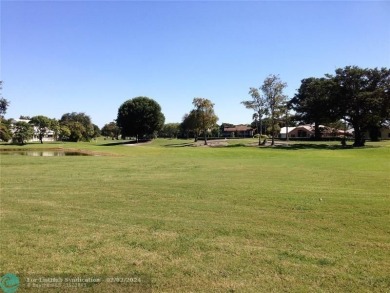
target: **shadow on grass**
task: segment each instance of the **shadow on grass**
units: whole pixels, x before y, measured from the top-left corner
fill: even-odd
[[[336,144],[332,144],[320,143],[316,144],[310,143],[294,144],[280,143],[273,146],[269,145],[271,144],[263,145],[259,146],[258,144],[247,144],[237,143],[239,144],[234,144],[225,146],[225,147],[232,148],[240,147],[261,148],[269,149],[292,150],[306,150],[310,149],[317,150],[341,150],[362,149],[373,148],[377,148],[380,146],[367,146],[367,145],[363,147],[353,147],[353,145],[348,145],[344,146]]]
[[[173,144],[167,144],[163,146],[165,147],[192,147],[194,146],[193,143],[175,143]]]
[[[106,143],[98,145],[99,146],[116,146],[121,145],[138,144],[140,145],[150,142],[150,140],[139,140],[138,143],[134,140],[130,141],[126,141],[114,142]]]
[[[221,145],[215,145],[217,146],[210,145],[210,147],[217,148],[243,148],[241,147],[248,148],[275,149],[286,150],[302,150],[306,149],[329,150],[337,150],[356,149],[360,148],[355,148],[351,145],[344,146],[340,145],[324,144],[326,143],[318,144],[311,144],[313,143],[307,144],[277,144],[274,146],[269,145],[271,144],[263,145],[259,146],[258,144],[253,144],[235,143],[237,144]],[[192,143],[176,143],[172,144],[167,144],[163,147],[197,147]],[[362,148],[371,148],[374,146],[366,146]]]
[[[113,142],[101,144],[97,145],[99,146],[114,146],[123,145],[135,143],[135,141],[121,141],[119,142]]]
[[[242,144],[244,143],[240,143],[236,144],[233,144],[225,146],[226,147],[230,148],[239,147],[251,147],[253,146]]]
[[[356,148],[351,145],[347,145],[347,146],[327,144],[321,143],[323,144],[279,144],[272,147],[272,148],[276,149],[291,150],[312,149],[316,149],[321,150],[321,149],[328,150],[339,150],[356,149],[367,148],[371,148],[374,146],[367,146],[359,148]],[[272,146],[267,146],[270,147]]]

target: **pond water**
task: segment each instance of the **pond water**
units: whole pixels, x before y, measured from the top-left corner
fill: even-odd
[[[14,155],[21,156],[19,155],[26,156],[46,157],[63,156],[91,156],[92,154],[83,153],[79,152],[71,151],[2,151],[1,150],[0,155]]]

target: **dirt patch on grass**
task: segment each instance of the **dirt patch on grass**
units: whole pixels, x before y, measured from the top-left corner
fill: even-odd
[[[201,147],[220,147],[229,146],[228,141],[223,139],[224,140],[208,140],[206,146],[203,140],[199,141],[193,143],[194,146]]]

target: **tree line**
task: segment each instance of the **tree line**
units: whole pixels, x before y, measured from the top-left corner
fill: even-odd
[[[74,112],[63,114],[60,120],[59,120],[41,115],[30,117],[25,117],[21,116],[21,121],[16,121],[13,119],[1,119],[0,138],[3,141],[7,141],[11,140],[15,143],[24,144],[35,136],[36,136],[42,144],[44,139],[50,132],[53,140],[71,141],[75,142],[82,141],[88,141],[100,135],[100,131],[99,127],[91,122],[91,118],[84,113],[79,113]],[[22,120],[27,120],[27,122]]]
[[[372,139],[378,138],[378,129],[383,126],[389,127],[390,117],[390,70],[385,68],[363,69],[356,66],[346,66],[348,67],[336,69],[335,74],[326,74],[320,78],[314,78],[314,77],[303,79],[297,93],[291,101],[292,108],[297,112],[297,116],[303,121],[308,122],[313,122],[315,125],[315,137],[320,139],[319,125],[341,119],[347,122],[354,130],[354,146],[364,146],[364,132],[369,131]]]
[[[281,80],[279,76],[272,74],[266,77],[260,87],[251,87],[249,91],[250,99],[240,102],[248,109],[253,110],[252,121],[252,126],[257,129],[260,144],[264,129],[270,135],[272,146],[276,136],[282,125],[293,126],[299,123],[307,123],[314,124],[314,139],[321,139],[321,130],[320,125],[337,123],[341,120],[354,128],[354,146],[364,146],[364,132],[369,131],[373,140],[378,134],[379,127],[390,125],[390,70],[386,68],[362,68],[355,66],[347,66],[335,70],[335,74],[326,74],[322,77],[310,77],[301,80],[301,84],[294,96],[290,100],[284,93],[287,84]],[[114,139],[130,137],[137,139],[147,139],[159,136],[166,137],[173,137],[182,136],[198,138],[203,137],[205,145],[210,133],[219,133],[218,118],[214,111],[214,105],[210,99],[197,97],[192,100],[193,108],[183,116],[181,123],[172,123],[164,124],[165,118],[160,106],[156,101],[147,97],[137,97],[126,101],[119,107],[116,121],[105,124],[101,131],[102,135],[110,137]],[[99,135],[100,131],[98,127],[92,123],[90,117],[82,113],[65,113],[60,120],[50,119],[44,116],[36,116],[31,118],[29,123],[39,130],[39,136],[41,143],[46,130],[51,129],[58,139],[74,141],[89,140]],[[26,140],[31,133],[28,126],[19,121],[15,126],[14,135],[15,139],[21,141]],[[11,135],[7,126],[8,120],[1,119],[0,132],[0,140],[6,140]],[[0,116],[3,117],[10,102],[1,97],[0,102]]]
[[[267,126],[266,131],[271,136],[271,146],[281,126],[294,126],[300,123],[314,124],[314,140],[320,140],[322,135],[321,124],[338,125],[338,128],[344,122],[354,129],[354,147],[365,146],[364,132],[369,131],[372,139],[378,138],[379,127],[390,126],[390,70],[386,68],[362,68],[355,66],[349,66],[336,69],[334,74],[325,74],[321,78],[312,77],[303,79],[297,92],[290,100],[284,93],[287,84],[281,80],[279,76],[272,74],[266,77],[259,88],[251,87],[249,91],[250,99],[241,102],[245,107],[254,111],[253,116],[254,125],[257,130],[260,144],[265,123]],[[214,105],[209,99],[201,98],[194,98],[193,103],[194,108],[184,115],[181,123],[172,123],[164,125],[160,120],[159,126],[154,128],[147,134],[158,133],[166,137],[176,137],[180,134],[186,133],[188,138],[190,133],[197,140],[202,134],[205,144],[207,144],[207,134],[215,131],[219,126],[215,123],[219,120],[214,111]],[[129,124],[123,123],[118,114],[118,128],[128,127],[136,129],[130,125],[136,121],[134,120]]]

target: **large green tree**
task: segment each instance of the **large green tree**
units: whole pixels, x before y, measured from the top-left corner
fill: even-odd
[[[201,98],[195,98],[194,97],[193,102],[195,113],[195,118],[203,133],[204,139],[204,144],[207,145],[207,133],[209,129],[211,130],[215,125],[218,120],[218,118],[214,112],[214,105],[209,99]]]
[[[301,80],[301,85],[297,93],[289,103],[296,112],[295,118],[305,123],[314,123],[315,133],[315,139],[319,140],[321,137],[320,124],[328,124],[332,122],[337,121],[338,115],[337,111],[334,106],[336,102],[334,94],[335,84],[333,80],[328,78],[316,78],[312,77]]]
[[[101,130],[101,134],[104,136],[112,138],[114,141],[114,139],[118,139],[120,134],[120,129],[117,125],[116,122],[111,122],[104,125]]]
[[[43,143],[43,139],[46,133],[51,127],[51,119],[47,117],[42,115],[38,115],[31,118],[32,119],[28,122],[32,125],[35,126],[38,132],[38,137],[41,143]]]
[[[122,137],[131,137],[142,138],[147,136],[149,137],[161,129],[164,124],[165,117],[161,111],[160,105],[154,100],[147,97],[138,97],[125,101],[119,108],[116,122],[121,129]]]
[[[274,145],[274,138],[276,134],[278,127],[278,121],[280,117],[283,113],[283,108],[286,103],[287,96],[283,94],[283,90],[287,87],[286,83],[282,82],[279,76],[272,74],[266,77],[261,88],[264,97],[266,102],[266,107],[267,107],[271,123],[270,128],[271,137],[272,137],[271,145]]]
[[[369,131],[375,136],[379,127],[390,123],[390,70],[386,68],[377,69],[363,68],[355,66],[347,66],[336,70],[334,75],[326,74],[324,78],[310,78],[302,80],[301,86],[292,101],[297,114],[304,122],[316,124],[316,136],[318,139],[318,124],[323,123],[329,124],[340,119],[348,122],[354,129],[354,146],[364,146],[364,132]]]
[[[95,132],[94,127],[89,116],[84,113],[79,113],[74,112],[70,113],[66,113],[61,117],[60,121],[60,125],[65,127],[70,130],[70,135],[67,140],[74,141],[90,141],[94,136]],[[64,137],[61,138],[64,139]]]
[[[352,125],[354,129],[354,146],[364,146],[364,131],[368,131],[371,127],[378,127],[390,120],[390,70],[386,68],[363,69],[356,66],[346,66],[348,67],[336,69],[334,76],[329,76],[337,85],[334,94],[337,99],[337,104],[334,105],[340,116]]]
[[[28,123],[23,121],[20,121],[15,123],[14,127],[13,140],[18,143],[21,144],[25,144],[25,142],[33,137],[34,133],[34,131],[32,125]]]

